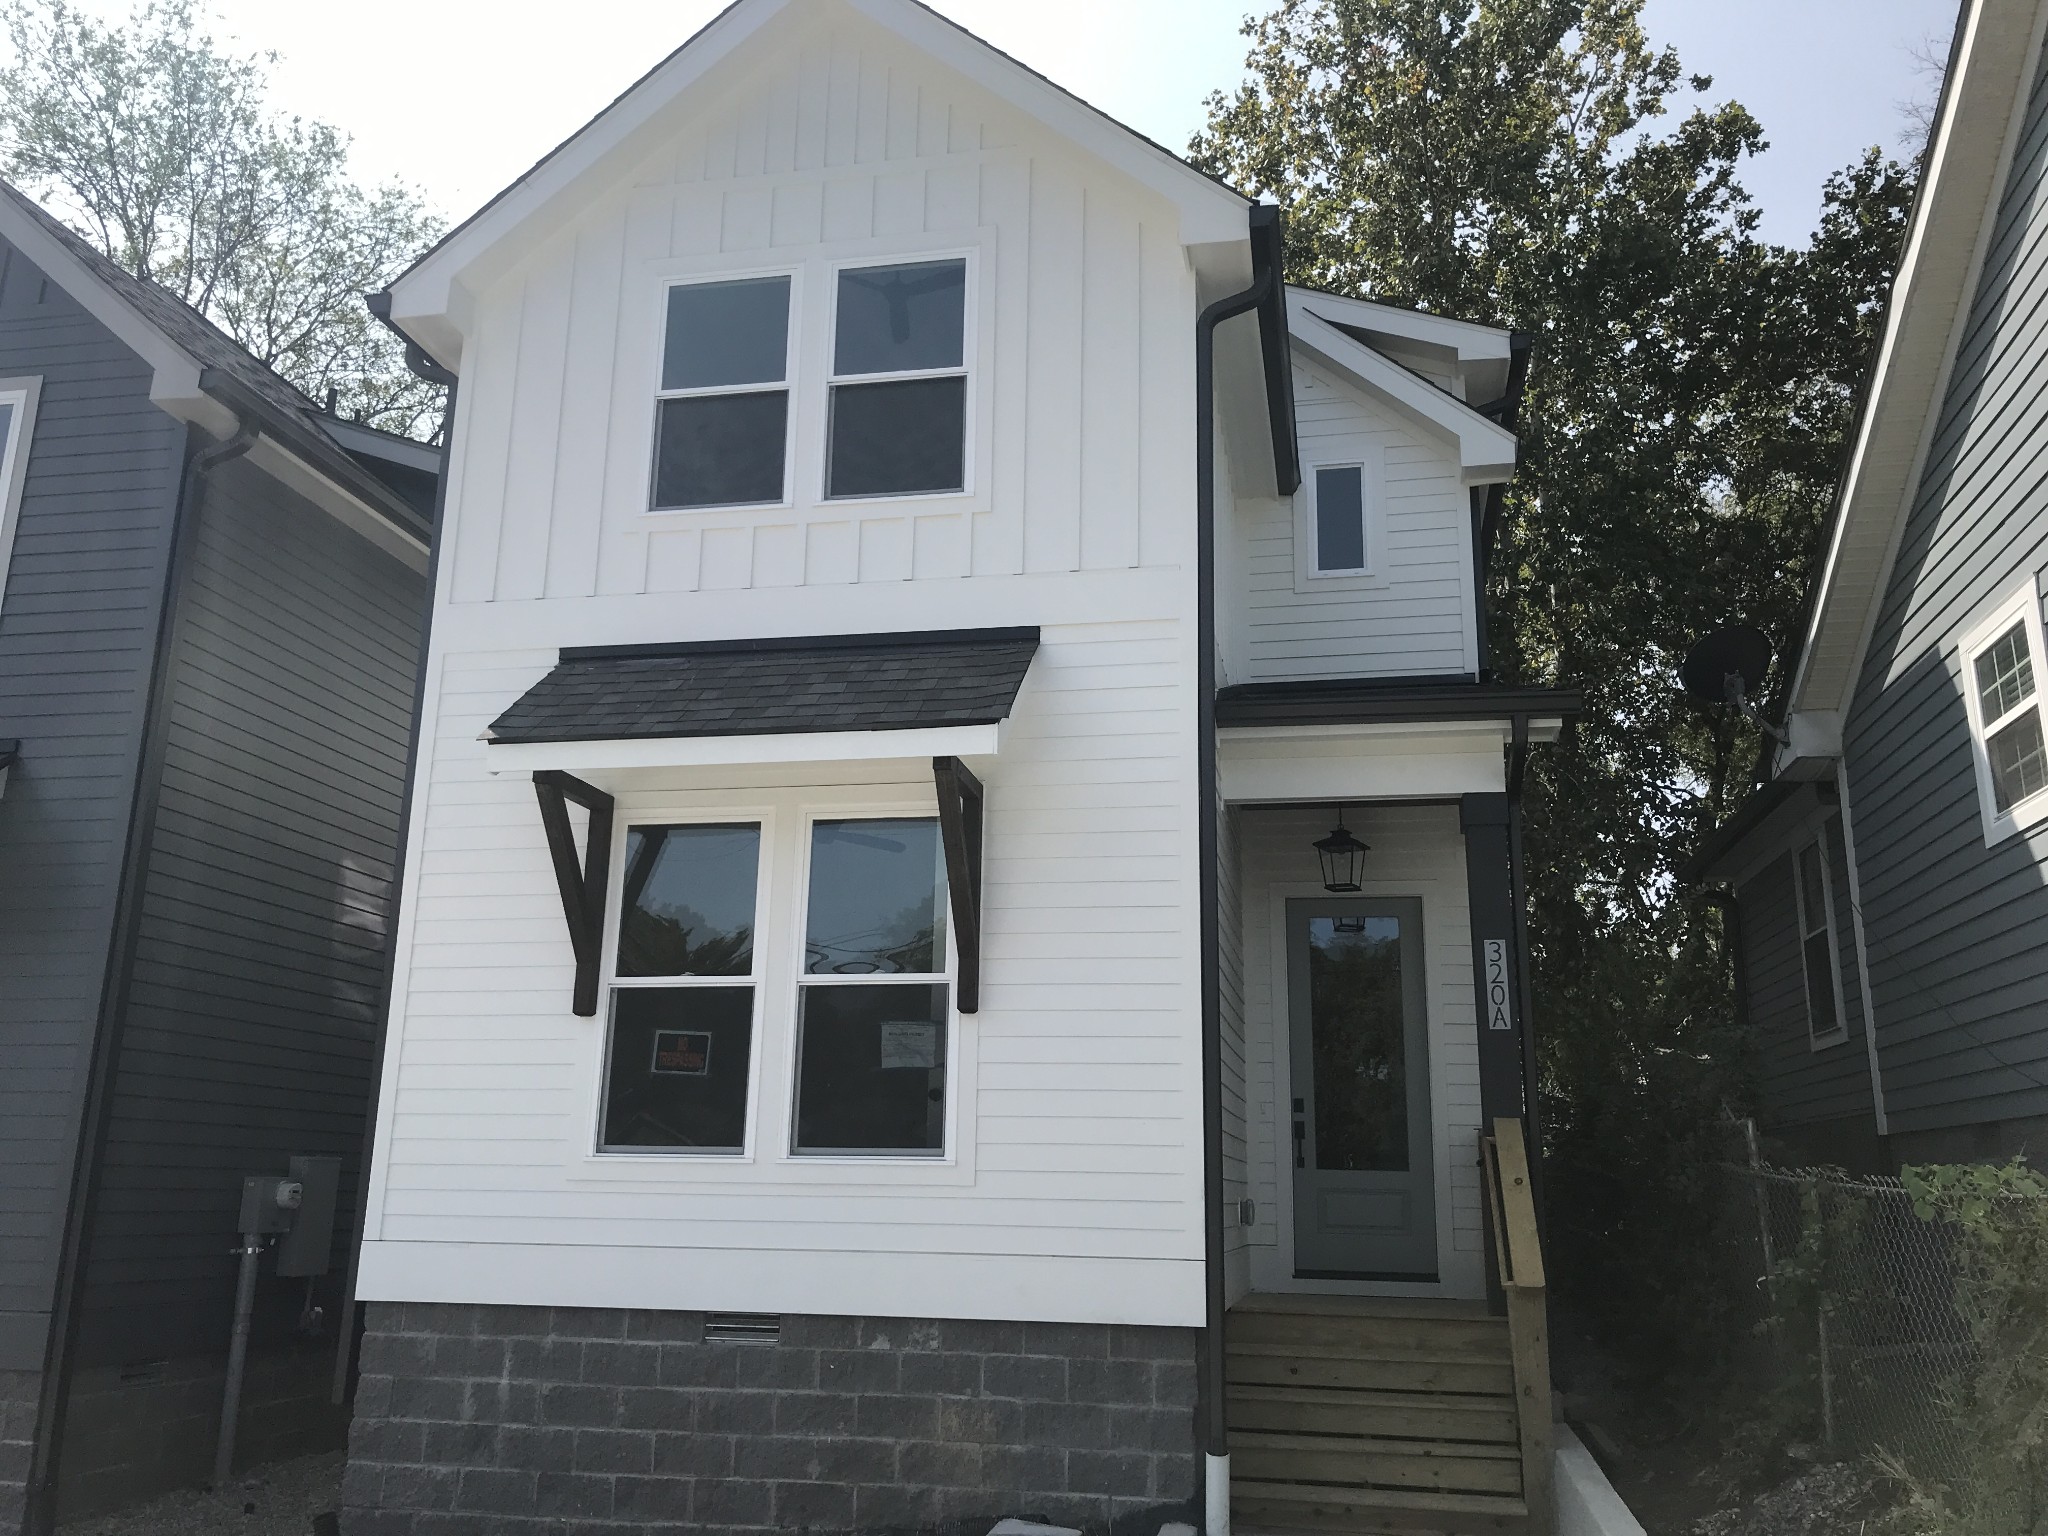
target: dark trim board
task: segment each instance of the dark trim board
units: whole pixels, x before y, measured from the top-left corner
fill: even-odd
[[[1349,680],[1237,684],[1219,691],[1216,702],[1216,723],[1219,728],[1345,724],[1504,721],[1568,717],[1585,713],[1584,697],[1576,690],[1501,686],[1479,683],[1465,677],[1431,677],[1393,683]]]
[[[998,628],[937,630],[808,636],[782,636],[739,639],[604,646],[562,647],[557,654],[560,662],[627,659],[645,659],[710,654],[778,652],[796,650],[857,650],[979,643],[1038,643],[1042,633],[1036,625]]]

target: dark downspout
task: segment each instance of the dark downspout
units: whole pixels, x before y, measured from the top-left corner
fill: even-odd
[[[240,425],[233,436],[215,448],[189,451],[173,509],[162,606],[160,612],[112,932],[87,1075],[87,1084],[39,1394],[22,1529],[26,1536],[48,1536],[55,1528],[57,1482],[66,1415],[69,1376],[81,1322],[78,1305],[90,1259],[90,1216],[99,1190],[110,1123],[109,1111],[135,947],[138,941],[148,852],[153,836],[167,739],[174,659],[198,522],[198,503],[205,477],[217,465],[247,453],[257,439],[254,429]]]
[[[1494,672],[1486,602],[1487,584],[1504,501],[1507,482],[1498,482],[1484,490],[1473,490],[1475,604],[1479,680],[1492,681]],[[1516,432],[1525,396],[1533,339],[1529,333],[1513,332],[1510,337],[1509,372],[1501,398],[1477,409],[1511,433]]]
[[[1538,1072],[1523,841],[1523,792],[1530,749],[1528,716],[1518,715],[1513,719],[1511,753],[1507,789],[1509,819],[1510,888],[1514,911],[1518,995],[1524,1084],[1524,1113],[1527,1132],[1531,1192],[1541,1235],[1546,1235],[1543,1159],[1544,1142]]]
[[[1223,1217],[1219,857],[1220,836],[1216,741],[1216,574],[1215,331],[1222,322],[1256,309],[1280,280],[1281,239],[1279,209],[1260,204],[1250,210],[1253,281],[1248,288],[1210,303],[1197,318],[1196,350],[1198,855],[1199,950],[1203,1091],[1206,1308],[1198,1384],[1198,1437],[1205,1459],[1205,1525],[1209,1536],[1225,1536],[1228,1530],[1228,1438],[1225,1407],[1225,1244]]]
[[[348,1401],[360,1330],[356,1292],[372,1171],[372,1160],[395,977],[400,894],[406,869],[428,674],[428,665],[452,450],[458,381],[389,320],[390,294],[382,292],[364,296],[370,312],[404,342],[407,367],[419,378],[448,389],[443,418],[440,468],[433,505],[426,584],[426,610],[423,616],[399,821],[399,839],[393,866],[376,1017],[376,1034],[357,1180],[357,1195],[329,1401],[338,1407]]]

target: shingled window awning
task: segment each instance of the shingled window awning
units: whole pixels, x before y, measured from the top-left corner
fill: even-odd
[[[485,734],[493,770],[568,770],[907,757],[992,755],[1040,640],[1035,627],[959,631],[564,649],[555,668],[500,716]]]
[[[958,960],[957,1005],[962,1014],[978,1010],[984,789],[962,757],[992,755],[1039,643],[1038,630],[1024,628],[563,650],[557,666],[499,717],[485,734],[493,771],[531,771],[576,961],[573,1012],[589,1018],[597,1009],[615,803],[611,793],[577,775],[606,770],[710,764],[928,757],[936,794]],[[570,803],[590,814],[583,849],[576,848]]]

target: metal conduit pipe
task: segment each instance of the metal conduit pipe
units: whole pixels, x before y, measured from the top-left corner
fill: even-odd
[[[1217,655],[1216,566],[1215,334],[1221,323],[1259,307],[1280,280],[1280,211],[1262,204],[1250,209],[1253,280],[1249,287],[1210,303],[1198,316],[1196,334],[1197,685],[1199,965],[1203,1087],[1206,1322],[1198,1378],[1198,1437],[1204,1456],[1204,1503],[1206,1536],[1229,1536],[1229,1455],[1225,1400],[1225,1249],[1223,1205],[1219,879],[1217,865],[1220,842],[1216,737]]]

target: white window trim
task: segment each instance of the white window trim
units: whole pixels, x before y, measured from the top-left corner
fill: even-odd
[[[793,507],[797,468],[797,444],[801,420],[799,405],[803,267],[785,265],[668,277],[657,284],[653,333],[657,338],[646,491],[647,513],[662,517],[747,510],[784,510]],[[661,444],[659,421],[662,401],[782,391],[786,398],[782,493],[777,500],[703,504],[683,507],[662,507],[654,502]],[[669,296],[671,290],[780,277],[789,280],[788,312],[786,318],[784,373],[781,381],[668,389],[661,388],[661,371],[665,363]]]
[[[793,1153],[797,990],[807,912],[810,829],[814,821],[936,817],[935,790],[898,784],[853,784],[777,790],[743,799],[718,790],[656,792],[621,803],[614,827],[607,895],[600,1010],[596,1020],[576,1020],[580,1040],[581,1108],[564,1145],[564,1173],[575,1186],[647,1190],[661,1193],[873,1189],[881,1167],[891,1188],[960,1187],[974,1183],[976,1107],[971,1098],[978,1072],[978,1031],[966,1028],[957,1008],[957,951],[950,906],[948,912],[947,1131],[943,1155]],[[610,1040],[611,989],[615,986],[627,836],[634,826],[759,823],[762,828],[753,975],[755,1006],[744,1150],[737,1154],[654,1149],[599,1151]],[[659,979],[628,978],[626,985],[659,984]]]
[[[1802,974],[1802,1009],[1806,1012],[1810,1050],[1819,1051],[1844,1043],[1848,1037],[1846,1001],[1826,823],[1816,828],[1813,841],[1796,844],[1791,857],[1798,941]],[[1830,980],[1836,1011],[1836,1027],[1823,1033],[1814,1033],[1810,1002],[1812,981],[1807,969],[1806,946],[1813,927],[1808,918],[1800,860],[1809,849],[1818,850],[1823,904],[1822,918],[1828,945]]]
[[[2048,788],[2033,794],[2002,813],[1997,811],[1988,751],[1991,724],[1984,721],[1975,676],[1975,659],[2016,622],[2024,620],[2036,689],[2029,703],[2041,710],[2044,729],[2048,729],[2048,671],[2044,671],[2044,661],[2048,661],[2048,646],[2044,646],[2041,606],[2034,577],[2029,576],[2021,587],[2011,593],[1962,636],[1958,644],[1959,684],[1966,705],[1983,835],[1986,846],[1992,846],[2048,817]]]
[[[978,248],[960,248],[841,258],[826,263],[828,288],[822,337],[823,389],[818,417],[818,463],[817,502],[820,507],[855,507],[877,503],[956,500],[976,494],[978,395],[979,296]],[[962,486],[953,489],[838,497],[830,495],[832,394],[836,386],[905,381],[962,376],[966,381],[963,404],[962,443]],[[963,262],[962,363],[956,368],[841,375],[836,370],[837,305],[842,272],[855,270],[956,261]]]
[[[1329,458],[1306,465],[1302,485],[1295,498],[1296,589],[1298,593],[1381,587],[1387,585],[1386,476],[1384,450],[1376,443],[1358,454]],[[1365,567],[1325,572],[1318,565],[1319,534],[1318,479],[1323,471],[1353,468],[1360,470]]]
[[[0,378],[0,403],[14,406],[7,437],[0,441],[0,601],[4,601],[8,573],[15,544],[27,464],[39,400],[41,380],[38,376]]]

